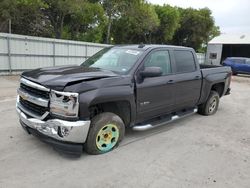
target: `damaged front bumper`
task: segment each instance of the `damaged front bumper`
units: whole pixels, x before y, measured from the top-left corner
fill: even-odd
[[[29,133],[39,137],[41,140],[51,144],[58,150],[68,154],[75,154],[80,155],[82,151],[83,143],[86,141],[88,134],[90,123],[90,121],[74,121],[74,122],[57,119],[50,119],[45,121],[30,117],[29,117],[23,112],[19,109],[17,104],[16,110],[19,116],[22,127]]]

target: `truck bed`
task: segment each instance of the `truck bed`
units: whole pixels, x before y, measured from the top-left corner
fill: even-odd
[[[204,64],[200,64],[200,69],[214,68],[221,67],[223,66],[220,65],[216,65]]]
[[[211,83],[224,83],[225,85],[223,93],[224,94],[228,88],[228,87],[230,84],[230,77],[232,73],[231,68],[229,67],[214,65],[206,65],[202,64],[204,65],[200,65],[200,70],[203,78],[202,82],[201,97],[199,103],[204,103],[207,99],[209,91],[210,93],[211,87]]]
[[[212,65],[200,64],[200,69],[203,76],[203,77],[207,77],[205,76],[221,73],[225,73],[227,74],[231,72],[231,68],[229,67],[224,66]]]

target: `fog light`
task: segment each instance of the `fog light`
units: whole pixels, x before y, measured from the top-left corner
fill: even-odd
[[[57,133],[57,129],[56,125],[55,127],[41,126],[39,127],[37,127],[37,129],[38,131],[43,133],[47,135],[56,135]]]
[[[58,134],[60,137],[64,137],[68,136],[73,127],[58,127]]]

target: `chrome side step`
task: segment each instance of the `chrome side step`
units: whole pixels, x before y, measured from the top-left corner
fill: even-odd
[[[158,127],[174,121],[191,115],[197,112],[199,110],[196,108],[192,108],[194,109],[191,109],[187,111],[183,112],[178,115],[172,115],[171,118],[165,118],[168,120],[164,121],[164,119],[159,123],[153,124],[147,123],[149,124],[141,125],[135,125],[132,129],[136,131],[143,131]]]

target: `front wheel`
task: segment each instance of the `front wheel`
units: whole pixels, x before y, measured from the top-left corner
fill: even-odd
[[[204,115],[212,115],[216,113],[218,109],[219,103],[219,98],[220,100],[219,94],[215,91],[211,91],[207,100],[204,104],[201,104],[198,108],[198,113]]]
[[[122,140],[124,136],[125,132],[125,126],[121,118],[115,114],[113,113],[108,112],[104,112],[95,116],[92,120],[87,140],[85,144],[84,143],[86,153],[97,155],[95,154],[102,154],[110,151],[116,147]]]

